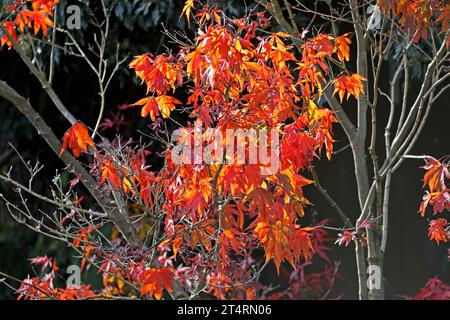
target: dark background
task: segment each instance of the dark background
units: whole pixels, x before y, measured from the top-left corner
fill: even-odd
[[[420,160],[406,160],[393,177],[390,206],[389,237],[385,262],[387,297],[393,299],[417,293],[429,278],[438,274],[443,281],[450,282],[450,274],[447,256],[448,244],[438,246],[427,238],[427,219],[421,218],[417,210],[423,194],[421,187],[423,172],[419,167],[423,164]],[[170,30],[182,30],[192,34],[186,25],[184,19],[179,19],[181,1],[113,0],[111,43],[121,42],[122,55],[129,55],[128,63],[132,56],[148,51],[161,53],[165,47],[175,48],[161,32],[161,22]],[[62,169],[63,164],[38,135],[25,118],[9,103],[0,99],[0,170],[5,173],[12,164],[15,178],[26,182],[27,177],[19,160],[7,143],[12,143],[26,160],[38,159],[46,166],[34,187],[39,193],[48,194],[48,185],[57,168]],[[77,259],[66,246],[37,234],[18,224],[12,219],[0,200],[0,270],[21,279],[34,272],[28,264],[27,258],[45,255],[56,258],[60,266],[68,265]],[[97,82],[83,60],[68,56],[57,50],[57,64],[54,84],[55,90],[74,115],[88,126],[93,127],[97,117],[99,101]],[[3,49],[0,53],[0,77],[27,98],[53,129],[57,136],[62,137],[69,124],[61,117],[36,80],[12,50]],[[322,184],[353,220],[359,215],[353,163],[351,152],[348,148],[332,157],[332,161],[323,160],[314,162]],[[450,95],[448,93],[441,96],[433,107],[427,124],[411,154],[427,154],[440,157],[449,153],[448,128]],[[135,77],[124,65],[108,92],[105,116],[110,118],[110,112],[116,113],[118,105],[134,102],[145,94]],[[345,278],[337,282],[335,292],[348,299],[356,299],[357,289],[354,249],[352,244],[347,248],[334,247],[331,256],[334,260],[341,260],[341,273]],[[306,196],[315,206],[308,208],[307,214],[321,218],[331,217],[335,225],[341,224],[334,212],[313,187],[305,187]],[[139,138],[138,130],[149,132],[149,120],[140,118],[138,109],[130,109],[124,112],[127,124],[121,128],[120,132],[124,137]],[[221,1],[226,13],[231,16],[241,16],[245,11],[244,1]],[[389,110],[385,100],[381,99],[378,109],[379,141],[384,141],[382,129],[387,120]],[[380,85],[383,90],[389,87],[389,76],[399,60],[393,55],[385,64]],[[85,44],[90,42],[94,30],[92,26],[87,24],[87,12],[83,10],[83,29],[76,35]],[[419,62],[414,68],[416,74],[410,89],[410,100],[419,89],[422,66]],[[335,151],[346,146],[347,142],[342,130],[335,125]],[[15,297],[12,291],[0,285],[0,299]],[[345,105],[345,109],[354,120],[357,106],[351,101]],[[15,197],[9,186],[0,182],[0,192]],[[329,27],[328,22],[317,19],[314,26],[325,30]],[[264,277],[276,283],[278,278],[273,268]],[[45,210],[47,205],[33,200],[31,208]],[[307,24],[308,16],[299,16],[297,21],[301,27]],[[83,1],[96,11],[100,1]],[[116,132],[112,128],[101,132],[106,136],[112,138]],[[64,21],[64,6],[60,6],[60,21]],[[384,146],[380,142],[379,151],[382,156]],[[151,160],[156,168],[159,161],[155,158]],[[340,32],[345,32],[348,26],[342,25]],[[60,36],[57,41],[62,44],[65,40]],[[43,56],[48,55],[48,50],[44,47]],[[76,1],[62,1],[67,5]],[[252,6],[252,1],[247,1],[248,8]]]

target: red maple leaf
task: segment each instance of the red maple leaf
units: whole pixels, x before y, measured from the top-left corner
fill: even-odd
[[[100,169],[101,171],[101,179],[98,185],[102,185],[108,178],[108,180],[116,191],[120,188],[121,182],[120,175],[116,165],[111,161],[110,160],[106,160],[102,165]]]

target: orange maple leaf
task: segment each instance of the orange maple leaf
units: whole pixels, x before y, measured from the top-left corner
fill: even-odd
[[[366,79],[358,74],[353,74],[351,75],[344,75],[337,77],[334,81],[335,88],[333,94],[339,92],[340,101],[342,102],[345,94],[347,91],[347,100],[351,94],[358,100],[361,93],[364,94],[364,88],[362,82],[366,80]]]
[[[333,52],[336,52],[340,61],[349,61],[350,57],[350,49],[349,44],[353,43],[352,42],[348,37],[350,33],[346,33],[342,35],[335,38],[335,46]]]
[[[123,177],[122,182],[122,188],[125,194],[131,193],[134,196],[136,194],[136,190],[135,192],[132,182],[127,177]]]
[[[15,22],[18,27],[23,32],[25,31],[25,27],[34,29],[34,33],[36,36],[41,29],[45,37],[48,35],[48,27],[53,26],[53,21],[47,16],[47,12],[44,10],[31,11],[29,10],[22,10],[17,16]]]
[[[431,193],[443,191],[441,190],[446,188],[442,188],[443,184],[442,183],[444,175],[444,171],[445,167],[441,163],[434,160],[430,159],[426,165],[423,168],[427,170],[424,176],[423,181],[423,188],[427,185]]]
[[[2,24],[11,37],[16,41],[17,41],[17,36],[14,28],[14,24],[11,22],[7,21]],[[0,48],[1,48],[5,45],[8,47],[12,47],[12,42],[5,33],[3,33],[0,42]]]
[[[59,156],[61,157],[64,152],[68,149],[69,147],[75,157],[78,158],[82,152],[87,153],[89,146],[95,150],[96,148],[94,143],[89,135],[87,127],[78,120],[72,127],[68,129],[64,135],[63,140],[62,147]]]
[[[183,104],[180,101],[173,97],[162,95],[164,96],[159,96],[155,98],[157,102],[163,118],[167,118],[170,116],[170,112],[174,110],[175,110],[175,105],[179,104]]]
[[[141,55],[137,56],[129,65],[130,68],[134,69],[136,74],[142,81],[146,83],[147,89],[147,93],[150,92],[160,95],[166,94],[170,89],[175,90],[176,86],[181,84],[183,81],[183,74],[181,64],[172,56],[163,54],[159,55],[154,58],[151,53]]]
[[[120,188],[121,182],[120,176],[116,166],[112,161],[108,160],[106,160],[101,167],[101,181],[100,179],[99,185],[101,185],[108,179],[115,190],[117,190]]]
[[[130,105],[131,106],[142,106],[141,113],[141,117],[145,117],[149,115],[152,121],[155,121],[157,116],[159,115],[159,110],[158,105],[155,98],[153,97],[148,97],[141,99],[135,103]]]
[[[148,69],[151,68],[151,61],[149,55],[150,54],[143,54],[141,55],[135,56],[133,61],[129,64],[129,68],[131,68],[135,70],[136,76],[140,78],[143,81],[145,81],[145,74]]]
[[[449,241],[448,240],[448,233],[447,229],[449,224],[445,218],[437,218],[439,219],[432,220],[429,225],[428,231],[428,235],[430,240],[435,240],[438,245],[439,245],[440,241],[445,242]]]
[[[291,251],[289,240],[289,228],[280,221],[278,221],[274,224],[270,224],[262,221],[257,224],[254,230],[258,237],[258,238],[265,249],[266,261],[267,263],[273,256],[274,262],[278,272],[282,261],[285,259],[289,262],[294,266],[294,262],[293,257]]]

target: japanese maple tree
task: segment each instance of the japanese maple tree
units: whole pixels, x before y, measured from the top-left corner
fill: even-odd
[[[388,237],[389,198],[392,175],[409,155],[426,122],[431,106],[448,87],[450,5],[445,1],[406,0],[350,1],[334,6],[330,2],[313,10],[295,1],[261,0],[245,17],[228,17],[220,5],[210,6],[204,1],[184,1],[180,19],[186,19],[193,37],[167,32],[177,48],[163,53],[141,52],[128,61],[115,56],[114,66],[107,57],[109,22],[108,1],[102,0],[104,23],[100,24],[92,54],[87,54],[70,30],[53,25],[58,0],[13,1],[1,19],[1,47],[15,51],[38,80],[59,111],[70,124],[62,137],[57,137],[28,101],[5,82],[0,81],[0,95],[21,111],[73,174],[68,190],[52,185],[52,199],[32,191],[31,182],[39,172],[39,166],[27,165],[30,175],[30,186],[18,183],[7,173],[0,175],[0,179],[11,184],[20,195],[28,194],[55,206],[55,212],[38,218],[26,208],[26,201],[18,205],[3,197],[12,216],[35,231],[67,243],[81,258],[80,269],[97,268],[104,287],[97,290],[86,284],[58,287],[53,284],[59,269],[55,260],[46,256],[32,259],[31,263],[40,267],[40,275],[22,281],[17,291],[20,299],[148,298],[153,299],[202,298],[209,294],[218,299],[327,298],[339,274],[339,263],[330,262],[327,252],[334,244],[355,249],[360,299],[384,299],[383,261]],[[86,62],[98,80],[99,114],[97,119],[76,120],[51,86],[52,63],[48,73],[34,58],[33,41],[44,41],[55,50],[55,33],[61,33],[70,39],[70,50]],[[165,149],[158,154],[148,145],[119,136],[113,141],[101,136],[101,129],[116,126],[120,119],[104,119],[105,96],[112,78],[125,61],[145,89],[145,95],[122,108],[125,115],[138,113],[151,129],[150,133]],[[359,203],[353,206],[358,218],[344,211],[320,183],[315,167],[316,161],[333,161],[333,129],[336,125],[343,128],[353,155]],[[431,205],[435,214],[450,209],[449,180],[449,158],[423,157],[427,160],[424,184],[428,189],[420,208],[421,215]],[[327,200],[335,211],[337,220],[308,222],[308,207],[314,205],[304,196],[304,188],[314,188]],[[422,43],[430,43],[419,93],[411,96],[408,90],[412,51]],[[261,272],[272,262],[278,275],[287,264],[290,271],[288,289],[275,291],[260,281]],[[401,51],[389,92],[382,91],[380,81],[383,64],[394,49]],[[231,132],[257,132],[272,133],[272,139],[239,139],[239,134],[231,140],[235,153],[223,155],[220,151],[230,142],[219,139]],[[428,236],[438,244],[449,240],[447,219],[440,217],[430,222]],[[299,29],[294,15],[303,13],[331,21],[328,27]],[[210,150],[210,161],[196,158],[195,152],[179,160],[179,147],[193,144],[203,150]],[[388,124],[376,121],[380,99],[386,99],[390,107]],[[269,149],[271,158],[277,160],[276,170],[261,159],[262,147]],[[260,156],[255,163],[242,162],[241,156],[249,156],[255,149]],[[325,266],[322,272],[308,272],[309,266],[320,260]],[[337,25],[343,22],[352,30],[341,34]],[[357,108],[356,122],[348,115],[347,108]],[[150,158],[160,158],[161,167],[150,166]],[[172,140],[168,124],[177,128],[176,138]],[[385,141],[377,141],[377,130],[384,130]],[[184,115],[186,121],[179,122],[174,114]],[[400,105],[397,100],[401,94],[405,97]],[[376,152],[380,143],[385,153]],[[374,282],[372,272],[381,280]]]

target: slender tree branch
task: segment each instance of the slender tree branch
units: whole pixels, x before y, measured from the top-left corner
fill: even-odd
[[[344,228],[348,226],[352,227],[354,226],[350,219],[348,217],[334,200],[329,194],[326,189],[324,189],[320,183],[318,176],[314,168],[312,168],[311,171],[313,176],[314,184],[315,186],[322,195],[329,203],[332,208],[333,208],[344,223]]]
[[[97,185],[94,179],[81,164],[80,162],[67,152],[65,152],[60,159],[68,166],[68,169],[81,176],[80,180],[108,216],[117,226],[121,231],[125,237],[131,241],[135,240],[132,236],[132,227],[127,220],[129,218],[120,214],[117,209],[110,209],[105,203],[97,189]],[[4,81],[0,81],[0,96],[9,101],[26,117],[37,131],[44,139],[54,152],[58,155],[61,148],[61,143],[39,114],[35,111],[27,100],[19,94]]]

